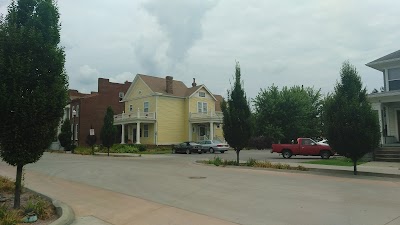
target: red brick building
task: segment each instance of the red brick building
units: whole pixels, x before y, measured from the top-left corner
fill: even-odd
[[[120,102],[132,83],[127,81],[123,84],[110,82],[109,79],[99,78],[98,81],[98,92],[93,92],[90,94],[82,94],[75,90],[70,90],[69,93],[71,101],[70,104],[70,113],[69,118],[71,118],[71,123],[75,132],[74,136],[76,141],[75,143],[79,146],[86,146],[86,139],[89,134],[91,127],[93,128],[97,139],[96,144],[101,144],[100,133],[102,127],[105,114],[107,107],[111,106],[115,114],[119,114],[123,112],[125,104]],[[74,109],[76,112],[76,117],[73,116]]]

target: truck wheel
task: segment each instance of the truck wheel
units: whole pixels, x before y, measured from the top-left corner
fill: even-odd
[[[329,159],[331,155],[329,151],[321,151],[320,154],[321,158],[324,159]]]
[[[284,150],[282,153],[283,158],[291,158],[292,154],[293,153],[289,150]]]

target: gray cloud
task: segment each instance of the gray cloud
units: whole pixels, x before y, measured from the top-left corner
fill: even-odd
[[[196,41],[202,39],[202,20],[205,15],[216,3],[216,1],[191,1],[173,0],[169,1],[159,0],[152,0],[143,4],[143,8],[151,15],[155,17],[158,24],[161,30],[166,36],[166,49],[163,49],[169,64],[165,69],[170,70],[178,63],[182,62],[187,55],[189,49],[194,45]],[[145,67],[153,66],[156,67],[155,62],[156,55],[152,55],[144,48],[148,48],[145,41],[145,45],[139,46],[136,52],[137,55]],[[150,47],[155,54],[158,52],[153,49],[155,47]],[[150,43],[156,45],[162,43]]]

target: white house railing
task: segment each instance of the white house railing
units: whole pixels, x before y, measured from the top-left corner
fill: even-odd
[[[118,123],[126,121],[141,120],[154,120],[156,119],[156,115],[155,112],[141,112],[139,111],[135,113],[125,113],[114,115],[114,123]]]
[[[204,120],[213,120],[217,122],[222,122],[223,118],[223,113],[221,112],[209,112],[205,113],[191,113],[189,114],[189,118],[191,121]]]

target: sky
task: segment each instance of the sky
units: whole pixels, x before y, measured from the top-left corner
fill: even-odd
[[[248,98],[255,98],[260,91],[274,84],[278,87],[300,85],[320,89],[323,94],[333,91],[336,83],[340,77],[339,72],[342,64],[346,59],[357,68],[364,84],[369,92],[384,85],[382,73],[366,66],[365,64],[400,49],[398,42],[400,35],[400,21],[398,12],[400,1],[392,0],[309,0],[305,1],[293,0],[270,0],[266,1],[254,0],[120,0],[109,1],[89,0],[58,0],[58,5],[61,16],[61,45],[65,47],[66,59],[65,67],[69,77],[69,88],[84,92],[97,91],[97,77],[108,78],[113,82],[132,81],[137,73],[163,77],[169,75],[183,82],[189,87],[195,77],[197,84],[205,84],[213,93],[225,96],[231,85],[235,71],[235,63],[240,62],[243,83]],[[5,13],[10,0],[0,0],[0,13]]]

